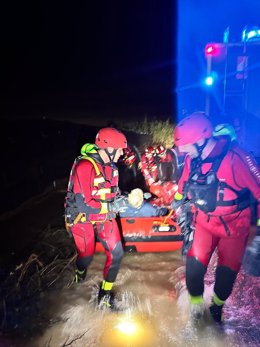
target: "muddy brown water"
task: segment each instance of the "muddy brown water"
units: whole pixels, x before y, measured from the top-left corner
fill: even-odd
[[[58,292],[49,293],[41,315],[48,317],[48,324],[43,327],[40,334],[28,334],[22,339],[0,338],[0,346],[7,347],[60,347],[64,346],[97,347],[169,347],[173,346],[216,347],[229,347],[260,346],[260,336],[259,321],[260,283],[258,278],[247,276],[241,271],[238,277],[234,290],[225,307],[225,322],[222,328],[217,327],[211,320],[207,310],[204,318],[199,325],[194,325],[189,316],[189,305],[187,291],[185,285],[184,265],[179,251],[164,253],[143,253],[125,254],[115,287],[117,302],[120,311],[116,312],[102,311],[97,308],[96,299],[99,284],[102,278],[103,267],[105,260],[105,255],[101,253],[96,254],[88,272],[86,281],[78,285],[73,285]],[[27,206],[17,214],[21,218],[20,223],[27,226],[27,236],[38,231],[47,220],[55,224],[61,217],[64,192],[57,190],[33,202],[33,206]],[[212,262],[206,278],[205,302],[209,304],[212,293],[214,262]],[[21,257],[25,250],[30,254],[30,246],[25,247],[25,240],[15,250]],[[6,227],[19,227],[19,223],[14,216],[10,216],[9,223],[5,219]]]
[[[41,335],[28,342],[28,347],[39,346],[39,347],[48,346],[52,347],[72,345],[81,347],[85,346],[116,347],[169,347],[173,346],[216,347],[233,347],[260,346],[259,325],[259,302],[258,291],[259,281],[241,274],[238,280],[232,296],[227,302],[225,312],[225,323],[222,328],[217,327],[211,320],[207,311],[202,321],[197,326],[191,321],[189,313],[189,302],[185,284],[183,263],[179,252],[144,254],[125,254],[115,288],[118,308],[122,310],[117,312],[101,311],[96,307],[96,297],[105,259],[104,254],[96,254],[94,260],[89,269],[89,275],[85,282],[62,291],[59,295],[50,296],[48,305],[46,309],[53,322]],[[214,267],[212,264],[206,283],[205,302],[209,304],[212,293],[212,283]],[[243,290],[245,295],[240,296]]]

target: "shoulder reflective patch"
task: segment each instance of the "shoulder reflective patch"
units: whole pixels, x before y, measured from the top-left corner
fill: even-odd
[[[248,156],[250,155],[246,156],[246,160],[248,164],[250,170],[254,175],[255,176],[260,180],[260,173],[257,167],[250,156]]]

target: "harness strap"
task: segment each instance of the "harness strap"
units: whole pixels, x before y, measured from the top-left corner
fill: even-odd
[[[233,188],[224,182],[220,182],[220,199],[217,203],[217,206],[230,206],[237,205],[237,210],[242,210],[250,206],[250,193],[248,189],[245,189],[241,191],[238,191]],[[231,190],[239,196],[235,199],[226,201],[223,201],[223,195],[221,199],[221,190],[222,188],[224,194],[224,188],[227,188]]]
[[[97,221],[97,222],[101,222],[105,220],[110,220],[116,218],[116,214],[112,212],[108,212],[107,210],[102,212],[102,208],[99,213],[94,211],[89,211],[89,214],[93,216],[89,219],[88,214],[83,208],[84,212],[80,212],[81,209],[76,202],[73,201],[74,194],[72,191],[74,183],[74,178],[76,166],[79,160],[83,159],[87,160],[91,162],[95,170],[97,176],[103,175],[97,165],[94,159],[90,157],[86,156],[82,156],[77,158],[74,162],[74,164],[70,174],[70,179],[67,193],[67,197],[69,197],[71,201],[66,200],[66,207],[70,214],[69,218],[72,225],[79,223],[84,223],[89,222],[93,223]],[[108,202],[113,200],[114,195],[117,191],[118,187],[112,187],[108,189],[110,190],[112,197],[108,199],[104,199],[105,191],[100,197],[100,199],[95,199],[101,202],[103,207]],[[79,183],[81,192],[81,197],[84,198],[83,192],[79,179]],[[73,214],[70,210],[74,208],[76,213]],[[71,205],[69,207],[68,201]],[[105,188],[102,189],[105,190]]]
[[[250,193],[248,189],[243,189],[242,191],[238,191],[223,181],[219,180],[219,198],[216,202],[216,206],[232,206],[237,205],[236,211],[239,211],[249,207],[250,205]],[[189,183],[196,183],[198,179],[202,173],[201,168],[203,162],[200,158],[196,158],[191,161],[191,170],[187,184],[184,190],[187,195]],[[216,175],[219,168],[222,162],[228,151],[230,145],[229,143],[225,145],[222,154],[215,158],[215,159],[212,163],[211,167],[207,174],[203,175],[204,177],[211,172]],[[224,188],[227,188],[233,191],[237,196],[237,198],[232,200],[224,201]]]
[[[223,225],[228,236],[230,236],[230,231],[222,216],[219,216],[219,218]]]
[[[81,158],[89,161],[93,164],[93,165],[95,169],[95,171],[98,177],[100,175],[100,171],[96,163],[93,158],[85,156],[84,156]]]
[[[221,205],[224,201],[224,192],[225,182],[221,181],[218,182],[220,182],[219,185],[219,202],[221,202]],[[217,204],[218,206],[218,201]]]
[[[78,163],[80,159],[84,159],[90,161],[94,167],[97,176],[101,175],[100,174],[100,171],[96,163],[93,158],[86,156],[80,156],[75,159],[75,160],[72,168],[70,174],[70,178],[68,186],[68,191],[72,191],[74,184],[74,174],[76,169],[77,163]]]

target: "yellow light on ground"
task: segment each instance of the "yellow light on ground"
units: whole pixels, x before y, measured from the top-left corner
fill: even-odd
[[[136,333],[137,331],[137,327],[135,323],[131,321],[126,321],[128,320],[120,322],[114,327],[117,329],[122,333],[126,335],[132,335]]]
[[[146,347],[156,345],[156,335],[154,327],[151,321],[147,315],[137,314],[131,312],[126,314],[119,314],[105,322],[105,330],[102,335],[101,342],[101,347]]]

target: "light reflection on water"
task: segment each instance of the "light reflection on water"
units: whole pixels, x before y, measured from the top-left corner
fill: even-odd
[[[185,346],[200,347],[229,347],[260,346],[259,313],[259,279],[245,277],[241,275],[234,289],[234,293],[226,305],[226,322],[223,329],[216,327],[207,315],[199,326],[194,326],[189,317],[189,306],[187,292],[185,286],[184,269],[179,252],[172,253],[144,254],[126,254],[119,273],[115,288],[118,306],[123,311],[115,312],[100,311],[96,308],[95,300],[102,275],[105,258],[104,254],[96,254],[88,272],[88,279],[83,283],[63,291],[59,297],[52,297],[50,302],[49,313],[58,322],[49,328],[38,340],[33,342],[33,346],[46,347],[70,346],[91,347],[166,347],[174,346],[181,347]],[[209,274],[206,279],[207,285],[205,292],[205,300],[209,303],[211,295],[213,274]],[[241,306],[242,296],[245,307]],[[246,297],[249,292],[250,298]]]

